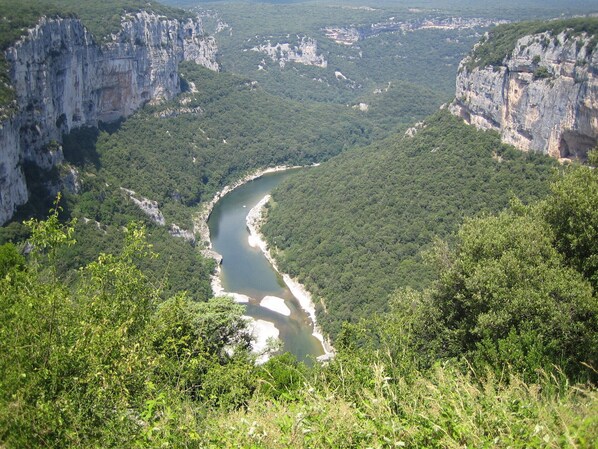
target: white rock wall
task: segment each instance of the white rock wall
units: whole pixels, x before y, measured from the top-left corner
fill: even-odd
[[[457,79],[456,98],[450,107],[450,111],[481,129],[493,129],[499,131],[504,142],[511,144],[525,151],[536,151],[560,158],[584,158],[589,150],[598,144],[598,48],[591,52],[591,39],[587,36],[568,37],[564,32],[554,38],[546,33],[521,38],[510,56],[506,58],[501,66],[478,68],[468,71],[466,67],[469,57],[463,61]],[[543,78],[538,76],[539,70],[546,70],[549,76]]]
[[[95,126],[101,121],[110,122],[129,115],[146,103],[170,99],[180,92],[178,65],[182,60],[190,60],[214,70],[218,70],[215,55],[217,48],[213,39],[204,36],[199,20],[182,21],[162,18],[144,11],[123,17],[121,31],[111,37],[108,43],[99,46],[79,20],[70,18],[42,19],[5,53],[11,67],[11,78],[17,94],[17,113],[10,119],[0,124],[0,225],[12,216],[16,207],[29,199],[21,166],[24,161],[30,161],[47,170],[62,161],[61,151],[50,152],[43,150],[50,141],[61,141],[63,133],[84,125]]]
[[[266,44],[252,48],[252,51],[260,52],[269,56],[274,62],[278,62],[281,68],[284,68],[287,63],[292,62],[326,68],[328,63],[324,56],[318,53],[317,40],[303,36],[296,46],[289,43],[276,43],[273,46],[269,39]]]
[[[19,138],[18,127],[13,124],[12,119],[0,124],[0,219],[2,223],[12,216],[15,205],[23,204],[28,200],[25,178],[20,164],[21,156],[18,151],[19,147]]]

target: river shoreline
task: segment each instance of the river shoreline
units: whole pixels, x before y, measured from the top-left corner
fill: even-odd
[[[301,307],[308,315],[312,322],[313,330],[312,334],[321,344],[325,354],[316,358],[321,361],[326,360],[334,356],[334,349],[326,339],[317,323],[315,305],[311,295],[303,285],[286,273],[282,273],[273,257],[263,236],[260,231],[260,226],[263,219],[263,209],[272,196],[268,194],[257,203],[249,212],[246,219],[247,227],[250,233],[249,239],[250,245],[259,247],[264,255],[276,272],[282,276],[283,280]]]
[[[211,277],[211,286],[215,296],[230,296],[238,303],[246,303],[250,299],[246,296],[238,293],[225,292],[222,285],[220,264],[222,260],[222,256],[213,250],[208,223],[211,214],[218,201],[237,188],[266,174],[306,167],[307,166],[276,166],[251,173],[241,179],[217,192],[209,203],[205,204],[200,212],[195,215],[193,222],[194,233],[199,236],[202,255],[215,260],[217,264],[216,270]],[[251,246],[259,246],[268,261],[277,273],[281,275],[285,283],[302,308],[311,319],[313,328],[312,335],[321,343],[324,355],[318,357],[318,360],[326,360],[334,356],[334,350],[328,341],[326,341],[316,321],[315,308],[310,294],[305,287],[285,273],[281,273],[269,251],[265,242],[257,227],[253,229],[248,225]],[[247,223],[254,210],[259,210],[259,217],[261,221],[261,212],[263,205],[262,200],[248,213]]]
[[[193,233],[199,236],[200,251],[204,257],[214,259],[217,265],[214,274],[211,275],[211,285],[214,296],[220,296],[225,295],[233,298],[235,302],[244,303],[248,302],[248,298],[244,295],[230,292],[225,292],[220,279],[221,272],[220,265],[222,261],[222,256],[213,250],[208,223],[208,221],[217,202],[229,193],[247,183],[260,178],[266,174],[306,167],[307,166],[292,166],[282,165],[263,169],[257,170],[247,175],[230,185],[224,187],[214,195],[210,202],[204,205],[199,213],[196,214],[193,219]],[[317,163],[312,166],[317,166]]]
[[[200,244],[204,245],[206,249],[211,250],[212,246],[208,224],[208,220],[216,203],[225,196],[237,188],[249,182],[259,178],[266,174],[278,172],[298,168],[303,168],[307,166],[291,166],[283,165],[259,170],[249,174],[232,184],[224,187],[214,195],[210,202],[204,205],[201,211],[194,216],[193,221],[193,232],[200,235]],[[318,164],[312,165],[317,166]]]

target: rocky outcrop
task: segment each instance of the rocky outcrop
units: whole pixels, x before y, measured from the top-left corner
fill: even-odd
[[[214,59],[216,48],[214,40],[203,35],[200,21],[190,19],[183,21],[165,18],[145,12],[123,16],[120,32],[112,35],[101,46],[77,18],[43,18],[20,39],[6,51],[5,56],[11,67],[10,74],[17,98],[16,113],[8,120],[0,123],[0,224],[10,219],[16,206],[26,203],[28,196],[22,165],[28,162],[47,170],[63,161],[60,145],[48,145],[53,141],[60,142],[64,133],[81,126],[96,126],[99,121],[110,122],[128,116],[145,103],[170,99],[181,91],[177,64],[184,60],[190,60],[214,70],[219,69]]]
[[[149,217],[151,221],[160,226],[164,226],[166,222],[157,202],[143,197],[139,196],[135,191],[121,187],[121,190],[125,192],[128,196],[131,201],[137,206]]]
[[[269,56],[274,62],[278,62],[281,68],[284,68],[287,63],[292,62],[326,68],[328,64],[324,56],[318,53],[317,40],[303,36],[299,41],[297,45],[293,45],[289,43],[277,43],[273,45],[269,39],[265,44],[254,47],[251,50],[263,53]]]
[[[22,157],[19,150],[20,146],[19,125],[13,118],[0,124],[0,225],[11,217],[16,206],[23,204],[28,200],[27,188],[24,175],[22,169]]]
[[[327,27],[323,29],[324,35],[336,43],[350,46],[364,39],[377,36],[384,33],[404,33],[422,30],[460,30],[486,28],[496,25],[508,23],[508,20],[477,18],[455,17],[421,17],[416,19],[404,20],[392,17],[383,21],[366,25],[346,27]]]
[[[159,226],[165,226],[166,222],[165,218],[159,207],[158,202],[138,195],[135,191],[121,187],[120,188],[137,207],[154,223]],[[176,223],[171,223],[168,229],[169,234],[174,237],[182,238],[194,245],[196,242],[195,232],[181,228]]]
[[[457,79],[456,98],[450,107],[452,113],[481,129],[493,129],[499,131],[503,141],[526,151],[534,151],[560,158],[585,158],[589,149],[595,147],[598,142],[598,51],[595,40],[583,33],[576,35],[564,32],[554,36],[547,32],[520,38],[510,55],[505,58],[501,66],[474,67],[471,54],[462,61]]]

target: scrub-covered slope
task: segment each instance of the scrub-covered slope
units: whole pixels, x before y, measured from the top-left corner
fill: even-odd
[[[431,273],[422,262],[420,251],[429,246],[435,236],[446,238],[455,230],[464,217],[483,212],[500,211],[514,195],[525,201],[544,195],[555,163],[547,157],[524,154],[500,142],[498,134],[478,131],[442,110],[424,122],[414,136],[394,137],[368,147],[346,153],[315,169],[289,180],[273,192],[273,203],[263,230],[270,244],[278,250],[277,257],[283,270],[298,278],[321,300],[319,311],[325,330],[336,335],[343,321],[351,321],[386,310],[388,295],[401,286],[424,287],[431,278]]]

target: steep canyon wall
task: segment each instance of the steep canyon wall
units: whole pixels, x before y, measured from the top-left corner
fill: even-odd
[[[560,158],[585,158],[589,149],[595,147],[598,141],[598,52],[596,39],[583,33],[562,32],[556,36],[547,32],[523,37],[519,39],[513,51],[504,59],[502,64],[476,68],[471,54],[462,61],[457,78],[456,98],[450,107],[452,113],[481,129],[494,129],[500,133],[503,141],[526,151],[534,151]]]
[[[145,12],[123,16],[120,32],[109,36],[108,40],[100,45],[77,18],[43,18],[20,39],[6,51],[5,55],[11,67],[10,76],[16,92],[16,113],[0,124],[0,225],[11,218],[17,206],[25,203],[28,199],[26,180],[23,171],[23,165],[28,162],[47,170],[62,162],[62,153],[59,145],[48,145],[53,141],[60,142],[64,133],[81,126],[97,126],[98,122],[111,122],[129,115],[146,103],[170,99],[181,91],[177,64],[184,60],[190,60],[214,70],[219,70],[215,58],[216,46],[213,39],[204,35],[199,19],[178,20],[165,18]]]

